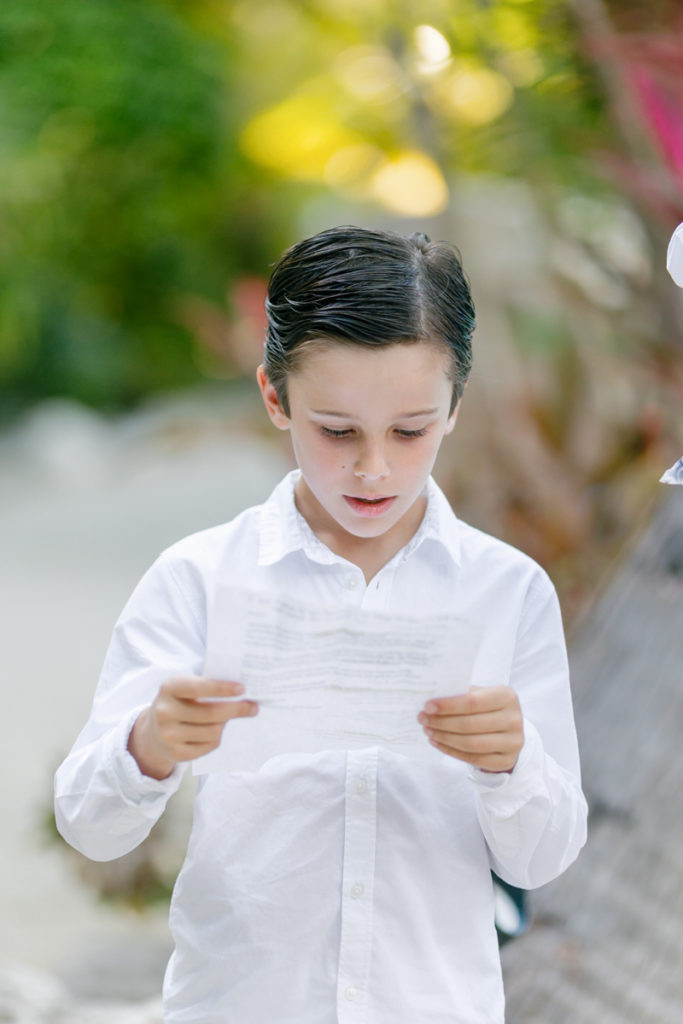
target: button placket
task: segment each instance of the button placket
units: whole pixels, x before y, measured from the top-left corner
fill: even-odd
[[[384,566],[379,572],[362,591],[360,607],[365,610],[383,612],[391,610],[391,598],[395,573],[395,567]]]
[[[339,1023],[366,1021],[367,987],[370,969],[373,917],[373,888],[375,864],[377,748],[347,752],[346,806],[342,890],[340,950],[339,960],[337,1010]]]

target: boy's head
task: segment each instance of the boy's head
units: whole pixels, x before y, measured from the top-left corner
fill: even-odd
[[[375,347],[423,340],[447,349],[453,390],[451,411],[455,408],[467,381],[472,364],[471,337],[476,319],[469,287],[456,251],[447,243],[430,241],[424,234],[405,235],[345,226],[329,229],[296,244],[285,252],[271,274],[266,305],[268,322],[263,366],[285,412],[289,414],[287,384],[289,375],[297,370],[304,353],[321,340]]]

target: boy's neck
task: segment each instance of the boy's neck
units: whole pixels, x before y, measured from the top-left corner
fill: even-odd
[[[405,546],[418,530],[426,509],[426,498],[421,496],[401,519],[385,533],[375,537],[359,537],[344,530],[320,505],[301,478],[295,492],[295,504],[317,538],[337,555],[358,566],[363,572],[367,584]]]

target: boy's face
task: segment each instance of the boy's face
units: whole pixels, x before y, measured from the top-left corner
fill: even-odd
[[[426,507],[421,495],[444,436],[453,429],[458,409],[449,415],[453,385],[448,376],[449,356],[445,350],[428,342],[401,343],[375,348],[323,341],[304,354],[296,371],[288,378],[289,417],[285,414],[262,368],[257,375],[269,416],[278,429],[289,429],[295,454],[302,476],[296,491],[297,505],[313,530],[329,546],[341,553],[352,537],[372,539],[394,532],[397,550],[414,534]]]

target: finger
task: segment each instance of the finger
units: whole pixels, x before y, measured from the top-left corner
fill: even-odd
[[[428,715],[472,715],[483,714],[519,705],[518,697],[515,690],[508,686],[493,686],[489,687],[471,687],[467,693],[448,697],[430,699],[425,706],[423,712]]]
[[[433,746],[443,753],[487,772],[496,773],[510,772],[515,766],[518,754],[475,754],[454,750],[450,747],[435,740],[430,740]]]
[[[427,715],[423,713],[417,718],[420,724],[429,728],[437,729],[457,735],[467,735],[481,733],[494,733],[506,731],[517,722],[517,717],[507,710],[502,711],[486,712],[467,715]]]
[[[225,723],[199,724],[192,724],[178,723],[177,725],[169,729],[166,735],[167,742],[175,749],[186,747],[193,747],[197,745],[210,744],[217,745],[220,741]]]
[[[258,714],[259,710],[258,702],[244,699],[246,700],[231,702],[226,704],[214,705],[209,705],[216,709],[224,721],[244,717],[252,717]]]
[[[211,679],[203,677],[193,677],[177,677],[167,680],[160,689],[161,693],[177,699],[198,701],[202,699],[213,698],[237,697],[244,693],[244,687],[241,683],[232,681]]]
[[[171,751],[176,759],[183,759],[184,755],[190,756],[187,751],[192,750],[191,756],[199,756],[196,751],[197,746],[205,746],[209,749],[214,749],[220,742],[222,734],[228,719],[222,719],[218,721],[196,722],[185,722],[171,720],[162,724],[159,733],[166,748]],[[245,702],[247,708],[243,709],[234,708],[234,713],[229,714],[231,718],[250,717],[258,712],[258,706]],[[244,709],[244,714],[240,713]]]
[[[168,719],[177,721],[182,724],[195,724],[200,725],[223,724],[231,719],[242,717],[251,717],[258,713],[258,705],[255,701],[233,699],[228,702],[210,703],[188,700],[182,700],[168,706]]]
[[[460,754],[475,755],[507,754],[518,746],[518,738],[507,733],[480,734],[461,736],[455,736],[451,733],[438,730],[426,730],[429,739]]]

